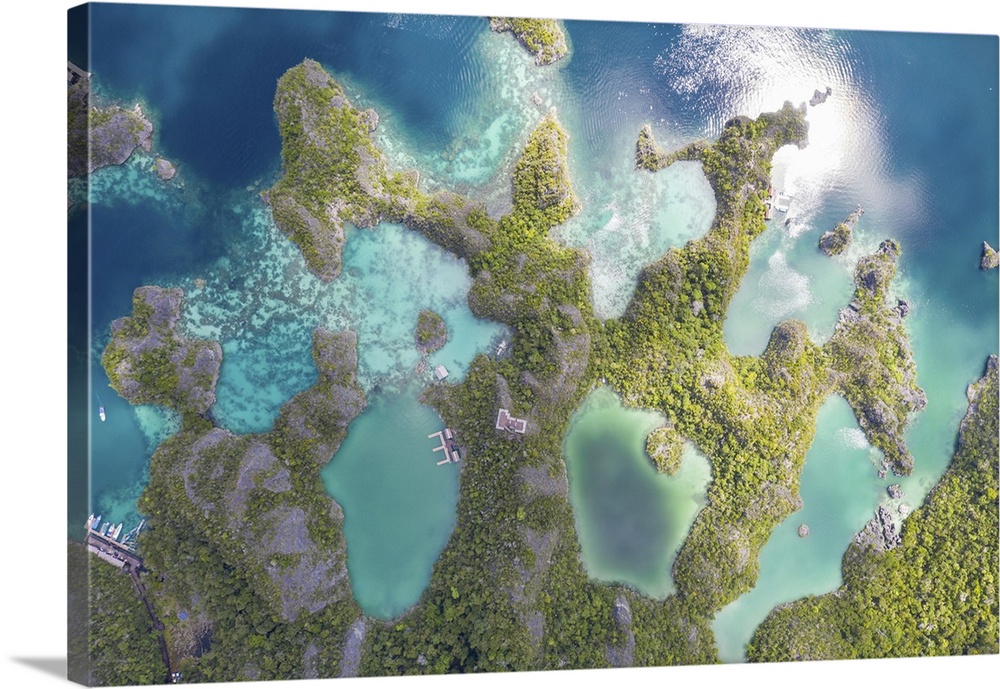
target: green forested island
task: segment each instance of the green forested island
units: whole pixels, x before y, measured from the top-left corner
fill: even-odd
[[[997,563],[996,527],[998,522],[998,369],[996,356],[990,356],[982,379],[968,388],[969,408],[962,422],[956,450],[948,470],[920,508],[910,515],[903,525],[900,543],[886,543],[875,520],[854,540],[843,560],[844,585],[834,592],[781,606],[758,628],[748,650],[751,661],[811,660],[997,653],[998,628]]]
[[[156,450],[139,508],[152,524],[139,542],[151,598],[164,625],[173,666],[194,681],[695,664],[719,661],[711,624],[719,610],[756,586],[761,550],[777,526],[801,506],[799,479],[821,404],[834,393],[847,399],[866,437],[896,474],[909,474],[914,463],[904,436],[910,416],[927,404],[917,380],[903,308],[888,298],[903,247],[889,238],[857,262],[854,293],[827,342],[812,342],[804,323],[788,319],[774,329],[762,356],[734,356],[723,341],[723,322],[750,263],[750,245],[764,230],[773,155],[784,145],[808,145],[805,105],[727,121],[718,138],[663,151],[648,125],[638,133],[634,165],[645,176],[685,160],[699,163],[715,195],[716,213],[708,233],[647,264],[623,316],[601,320],[593,311],[588,253],[553,240],[549,232],[581,210],[568,163],[568,135],[553,108],[535,123],[512,167],[510,211],[494,218],[483,203],[450,191],[422,191],[420,173],[392,170],[374,136],[380,116],[352,105],[343,87],[316,62],[307,59],[280,77],[273,102],[281,140],[281,177],[262,195],[279,229],[297,245],[310,271],[324,283],[339,279],[348,223],[368,229],[382,222],[399,223],[467,262],[471,283],[467,301],[474,316],[504,324],[514,334],[509,357],[477,355],[461,383],[429,383],[420,396],[462,440],[462,470],[455,528],[417,605],[390,622],[364,615],[351,594],[341,507],[328,495],[319,476],[368,402],[357,380],[358,340],[353,332],[315,329],[311,346],[318,380],[284,404],[271,431],[240,435],[218,426],[210,413],[222,359],[219,342],[184,337],[177,325],[184,294],[148,285],[135,290],[131,314],[115,321],[101,361],[114,389],[133,404],[162,404],[181,413],[183,427]],[[926,502],[905,524],[899,548],[859,541],[845,555],[843,589],[777,609],[753,637],[751,660],[862,657],[941,652],[997,652],[996,545],[996,359],[972,391],[953,465]],[[673,564],[676,592],[659,601],[623,585],[596,582],[585,573],[569,500],[562,444],[571,415],[592,388],[608,384],[628,407],[657,410],[668,422],[648,435],[646,449],[659,472],[676,473],[685,440],[709,459],[713,475],[706,500]],[[566,50],[557,25],[509,22],[490,26],[513,31],[544,65]],[[427,309],[418,316],[412,339],[423,354],[441,349],[449,335],[441,315]],[[526,421],[523,434],[499,426],[497,408]],[[946,597],[954,614],[930,614]],[[126,625],[134,610],[107,613]]]
[[[568,52],[568,47],[564,33],[557,20],[504,17],[490,17],[490,29],[497,32],[511,32],[518,40],[535,58],[536,64],[542,66],[552,64],[565,56]]]

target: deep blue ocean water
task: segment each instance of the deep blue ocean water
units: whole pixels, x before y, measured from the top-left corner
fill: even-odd
[[[276,78],[306,57],[319,60],[361,104],[379,109],[392,158],[417,163],[435,184],[483,194],[497,208],[509,192],[507,151],[517,147],[543,110],[530,102],[533,91],[558,111],[571,136],[570,165],[585,207],[564,240],[604,252],[618,241],[621,250],[594,259],[628,261],[629,269],[595,286],[595,303],[604,316],[620,313],[640,265],[706,228],[713,208],[697,178],[655,198],[683,205],[674,216],[655,207],[638,218],[635,201],[649,183],[630,168],[635,134],[648,121],[665,147],[719,134],[726,119],[809,99],[813,89],[832,85],[832,99],[810,112],[811,147],[780,152],[774,179],[793,195],[792,224],[772,223],[759,243],[727,324],[727,342],[735,353],[758,353],[775,322],[787,317],[803,318],[820,341],[850,294],[852,260],[887,236],[898,239],[904,249],[897,291],[915,306],[909,320],[920,377],[931,401],[908,436],[919,466],[910,493],[918,501],[945,467],[964,406],[964,386],[978,375],[987,354],[998,350],[997,273],[977,270],[980,242],[997,244],[998,46],[996,37],[566,22],[573,55],[555,67],[539,71],[508,36],[489,35],[486,19],[93,4],[89,67],[99,96],[131,105],[138,100],[156,124],[155,151],[178,165],[179,180],[166,186],[148,172],[149,158],[95,174],[91,200],[93,441],[90,509],[131,517],[155,443],[172,427],[169,417],[154,409],[133,410],[109,389],[98,359],[112,319],[129,314],[132,290],[149,283],[183,286],[200,309],[186,321],[194,334],[221,338],[230,367],[223,366],[219,408],[237,431],[265,430],[282,401],[315,380],[303,335],[319,324],[368,326],[353,310],[363,303],[364,275],[344,280],[345,297],[310,282],[293,248],[273,229],[257,196],[278,174],[280,143],[271,106]],[[484,351],[499,330],[462,313],[460,268],[435,298],[471,344],[450,356],[458,376],[475,351]],[[400,350],[370,337],[362,342],[362,378],[369,391],[414,365]],[[866,208],[852,254],[836,261],[816,256],[815,240],[859,204]],[[270,389],[241,374],[238,362],[273,362],[279,383]],[[270,291],[260,314],[226,309],[245,290]],[[456,269],[448,257],[387,230],[405,251]],[[690,227],[682,232],[668,225],[688,209]],[[333,301],[344,304],[342,313],[310,312]],[[107,424],[96,421],[97,394],[109,412]],[[361,266],[384,262],[374,247]],[[441,481],[442,495],[454,500],[454,485]]]

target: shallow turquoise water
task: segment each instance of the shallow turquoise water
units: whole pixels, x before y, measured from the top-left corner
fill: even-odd
[[[710,473],[708,462],[689,444],[685,449],[682,466],[674,476],[658,475],[645,451],[646,435],[665,421],[663,416],[655,412],[625,408],[611,388],[598,388],[590,394],[573,415],[563,448],[568,474],[570,493],[584,565],[589,575],[597,580],[627,584],[652,597],[663,598],[674,591],[671,567],[678,551],[705,499]]]
[[[341,276],[326,285],[307,272],[298,250],[279,233],[261,202],[244,202],[237,205],[244,222],[246,253],[223,258],[207,272],[183,281],[187,297],[184,324],[193,335],[220,340],[223,348],[223,363],[213,412],[220,424],[238,433],[268,431],[284,402],[317,379],[311,356],[311,332],[319,325],[331,330],[353,329],[358,335],[358,380],[365,390],[401,391],[414,381],[433,382],[432,368],[443,364],[454,380],[461,380],[476,352],[485,352],[504,331],[498,324],[477,319],[471,314],[465,297],[471,283],[465,262],[433,245],[417,233],[397,225],[383,224],[371,230],[348,229]],[[413,338],[419,311],[426,308],[441,313],[449,329],[449,342],[422,364]]]
[[[354,596],[368,615],[384,619],[396,617],[416,603],[430,578],[432,565],[446,544],[455,523],[455,507],[458,495],[460,464],[452,463],[438,465],[444,454],[433,450],[440,445],[438,438],[428,439],[428,434],[443,430],[444,426],[434,409],[417,403],[414,389],[402,394],[384,394],[371,399],[367,408],[350,426],[346,440],[322,474],[327,490],[344,509],[344,529],[347,545],[348,567]]]
[[[715,617],[713,628],[720,657],[725,662],[744,661],[745,646],[756,628],[776,605],[796,600],[806,595],[821,594],[839,587],[842,582],[841,569],[842,556],[854,535],[872,516],[875,508],[886,494],[885,489],[889,482],[878,480],[876,462],[880,462],[881,454],[868,444],[855,419],[851,408],[842,397],[834,396],[826,401],[818,413],[817,433],[801,474],[800,496],[804,505],[775,529],[762,551],[760,577],[755,588],[719,612]],[[806,538],[799,537],[797,531],[803,523],[811,530]]]

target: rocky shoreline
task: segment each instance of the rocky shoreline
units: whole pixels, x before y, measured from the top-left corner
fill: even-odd
[[[500,17],[490,17],[490,29],[495,32],[511,32],[526,50],[534,56],[536,64],[540,66],[550,65],[564,57],[568,52],[568,47],[564,33],[557,20],[549,19],[535,19]]]
[[[111,325],[111,338],[102,355],[102,364],[114,389],[132,404],[162,404],[183,413],[205,414],[215,401],[215,390],[222,361],[222,351],[219,342],[185,338],[176,331],[183,297],[183,290],[147,286],[136,289],[133,295],[133,316],[116,319]]]
[[[833,229],[824,233],[820,238],[819,243],[819,249],[828,256],[833,256],[838,255],[848,248],[851,242],[854,228],[860,218],[865,212],[859,205],[856,210],[849,215],[847,219],[840,223]]]
[[[996,250],[991,247],[989,243],[984,241],[982,245],[980,264],[980,269],[985,271],[995,269],[1000,265],[1000,256]]]
[[[909,308],[901,305],[889,306],[887,300],[900,252],[899,245],[893,240],[882,241],[876,252],[860,259],[855,271],[855,294],[849,306],[841,311],[834,334],[824,347],[832,360],[836,384],[853,409],[860,425],[870,442],[885,453],[886,461],[897,475],[907,475],[912,469],[913,459],[903,437],[910,415],[924,408],[927,398],[916,382],[916,368],[902,321]]]

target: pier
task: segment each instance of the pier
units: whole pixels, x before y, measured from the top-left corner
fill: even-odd
[[[440,443],[439,447],[434,447],[433,452],[443,451],[445,458],[436,463],[439,465],[460,461],[460,454],[458,445],[454,438],[453,432],[448,428],[428,435],[429,439],[437,438]]]
[[[152,622],[152,628],[156,631],[162,659],[167,669],[166,683],[175,683],[181,677],[172,670],[167,644],[164,635],[165,626],[157,617],[144,585],[140,578],[140,571],[145,571],[142,565],[142,561],[135,552],[135,538],[145,525],[145,519],[118,541],[124,524],[113,525],[109,522],[101,523],[102,517],[92,515],[87,519],[86,528],[85,545],[89,551],[104,561],[118,568],[123,572],[129,574],[135,590],[145,607]]]

